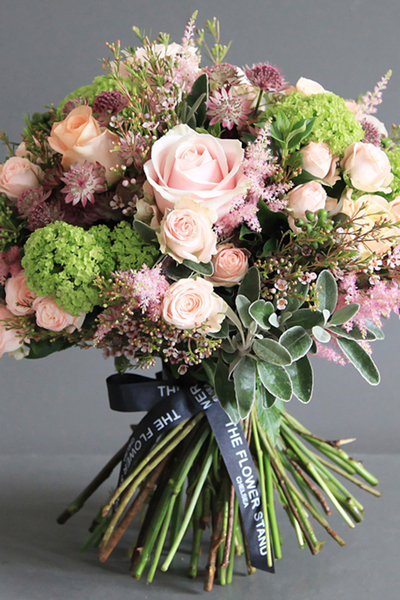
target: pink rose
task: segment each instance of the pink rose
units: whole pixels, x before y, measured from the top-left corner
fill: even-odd
[[[200,278],[191,279],[182,279],[171,285],[163,299],[162,310],[162,315],[165,321],[170,324],[179,329],[186,329],[190,330],[202,327],[208,332],[216,332],[220,330],[221,324],[224,319],[227,306],[225,302],[213,292],[213,284]]]
[[[14,352],[22,345],[23,341],[20,337],[17,336],[17,331],[14,329],[6,329],[6,323],[14,319],[14,315],[4,306],[0,306],[0,357],[5,353]]]
[[[310,79],[302,77],[296,82],[296,90],[301,92],[307,96],[326,92],[326,90],[318,83]]]
[[[167,253],[180,263],[184,260],[207,263],[216,252],[217,237],[211,226],[217,221],[217,213],[195,202],[188,197],[177,202],[173,210],[167,209],[161,223],[160,230],[157,234],[160,247],[162,253]]]
[[[0,165],[0,192],[6,195],[9,199],[16,200],[25,191],[31,188],[36,188],[40,186],[40,180],[43,175],[42,170],[28,159],[15,156],[9,159],[2,165]]]
[[[101,127],[92,114],[92,108],[86,105],[80,105],[71,111],[63,121],[54,123],[48,141],[52,149],[62,154],[62,166],[67,169],[77,163],[82,165],[86,161],[90,163],[100,163],[106,170],[106,176],[108,184],[113,184],[120,178],[119,174],[111,170],[121,164],[122,160],[114,150],[119,141],[119,137],[105,127]]]
[[[58,332],[65,330],[72,334],[76,329],[80,329],[83,323],[85,316],[82,312],[80,316],[75,317],[66,312],[62,311],[54,301],[47,297],[40,297],[35,300],[32,305],[36,313],[36,321],[38,326],[51,331]]]
[[[315,177],[325,180],[329,184],[333,185],[340,177],[336,174],[337,161],[330,151],[329,147],[326,143],[310,142],[301,150],[304,169]]]
[[[148,181],[153,188],[156,202],[162,213],[168,208],[173,208],[175,203],[183,197],[189,197],[209,208],[215,210],[220,218],[228,213],[233,199],[245,192],[248,186],[248,181],[243,173],[242,166],[244,152],[239,140],[218,139],[209,134],[200,134],[185,125],[179,125],[170,130],[167,134],[154,143],[152,148],[151,159],[145,163],[144,170]]]
[[[207,278],[215,287],[219,286],[230,287],[239,284],[244,277],[249,268],[248,263],[248,257],[250,254],[246,249],[236,248],[231,242],[217,247],[217,254],[213,257],[212,261],[214,268],[214,272],[212,277]]]
[[[22,270],[16,275],[8,279],[5,284],[6,304],[11,313],[17,316],[21,316],[33,313],[32,303],[36,299],[36,295],[27,288],[25,272]]]
[[[347,173],[354,188],[371,193],[379,191],[386,193],[391,191],[389,186],[393,178],[391,171],[391,166],[387,155],[379,148],[372,144],[366,143],[358,142],[350,145],[346,150],[341,165],[345,173]]]
[[[290,212],[289,223],[292,230],[296,230],[294,223],[295,219],[304,219],[306,211],[316,212],[321,209],[325,208],[327,198],[327,194],[321,184],[314,181],[312,181],[305,184],[297,186],[288,192],[288,211]]]

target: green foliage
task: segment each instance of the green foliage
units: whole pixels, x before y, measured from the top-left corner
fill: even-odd
[[[144,243],[141,236],[137,232],[128,222],[122,220],[114,229],[111,234],[112,247],[111,250],[114,256],[117,269],[125,271],[130,269],[137,270],[141,268],[144,263],[151,268],[159,257],[159,250],[155,244]]]
[[[215,392],[222,407],[234,423],[236,423],[240,420],[240,416],[238,404],[235,393],[235,387],[233,381],[229,379],[229,370],[225,363],[220,360],[216,366],[214,381]]]
[[[25,255],[21,263],[26,272],[28,286],[39,296],[51,296],[65,310],[71,314],[76,316],[83,312],[90,312],[94,306],[101,304],[98,288],[95,284],[95,279],[101,275],[108,275],[114,269],[115,264],[111,254],[111,243],[106,226],[93,227],[90,231],[86,231],[79,227],[73,226],[61,221],[57,221],[33,232],[24,247]]]
[[[299,91],[289,94],[273,105],[268,108],[265,115],[266,119],[272,117],[277,119],[279,113],[283,113],[289,123],[303,119],[314,119],[312,131],[306,141],[327,142],[333,154],[343,154],[344,150],[352,143],[362,140],[364,136],[363,129],[351,111],[345,105],[345,101],[335,94],[328,92],[306,96]]]
[[[248,415],[253,405],[255,399],[256,381],[256,370],[255,361],[250,357],[246,355],[240,359],[233,373],[236,400],[238,404],[240,417],[243,419]]]
[[[352,363],[366,381],[372,385],[378,385],[380,381],[380,376],[375,364],[365,350],[356,341],[343,338],[338,338],[337,343],[345,355]]]
[[[269,132],[272,139],[275,140],[275,144],[278,148],[279,153],[284,159],[292,153],[299,149],[300,146],[304,144],[312,132],[316,118],[311,118],[298,120],[296,115],[291,121],[282,109],[275,112],[275,117],[270,126]]]
[[[15,215],[4,195],[0,195],[0,252],[7,250],[12,246],[18,244],[21,232],[23,228],[23,222]]]
[[[206,114],[207,108],[206,103],[208,99],[208,78],[207,74],[202,74],[193,84],[191,92],[180,106],[180,110],[181,122],[189,125],[192,129],[201,128],[203,127],[206,119]]]
[[[59,104],[58,111],[58,116],[61,117],[62,113],[62,109],[67,101],[80,97],[84,97],[91,106],[96,96],[105,91],[118,91],[118,84],[114,78],[109,75],[96,76],[91,84],[85,85],[80,87],[65,97],[63,101]]]
[[[258,393],[257,396],[256,406],[257,418],[259,423],[263,429],[268,435],[275,447],[280,429],[281,422],[282,420],[283,406],[281,401],[277,399],[271,408],[266,410],[263,405],[262,399],[262,395]]]

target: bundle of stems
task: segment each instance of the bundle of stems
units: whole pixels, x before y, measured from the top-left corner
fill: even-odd
[[[204,578],[204,590],[211,591],[217,576],[221,585],[231,584],[236,556],[244,555],[249,575],[254,572],[235,493],[216,442],[205,415],[201,413],[160,437],[147,456],[133,463],[129,475],[115,491],[91,524],[90,537],[81,550],[94,546],[98,548],[100,561],[105,562],[136,517],[140,522],[139,534],[129,553],[132,577],[139,580],[147,570],[147,581],[152,582],[158,566],[164,571],[168,570],[188,530],[192,530],[188,575],[192,578],[198,575],[200,559],[206,545],[207,561]],[[323,543],[318,540],[312,524],[312,518],[342,547],[345,543],[329,524],[326,517],[335,508],[351,528],[363,520],[364,507],[345,485],[343,479],[378,497],[382,494],[373,488],[378,482],[359,461],[353,459],[341,448],[348,440],[327,441],[314,435],[289,414],[284,413],[276,443],[262,427],[253,412],[242,424],[258,470],[266,529],[266,540],[270,567],[273,555],[278,561],[282,556],[282,539],[276,516],[276,499],[282,504],[292,525],[300,548],[308,547],[313,555],[321,550]],[[58,519],[58,523],[65,523],[109,476],[122,459],[125,451],[124,446]],[[209,541],[204,540],[207,529]]]

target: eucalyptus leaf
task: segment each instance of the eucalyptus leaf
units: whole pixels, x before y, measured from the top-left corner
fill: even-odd
[[[157,239],[156,233],[150,226],[143,222],[139,220],[134,220],[132,225],[135,230],[143,240],[145,243],[150,243]]]
[[[270,328],[268,320],[271,315],[274,311],[273,304],[260,299],[252,303],[249,308],[249,313],[254,320],[259,326],[262,330],[269,330]]]
[[[184,260],[182,264],[190,269],[195,272],[206,276],[212,276],[214,271],[213,263],[211,261],[208,263],[197,263],[193,261],[188,260]]]
[[[324,325],[325,321],[323,314],[318,310],[312,310],[308,308],[303,308],[295,312],[289,320],[288,318],[287,325],[289,326],[293,326],[297,325],[309,330],[316,326]]]
[[[333,313],[337,304],[338,290],[336,281],[333,275],[328,270],[324,270],[319,275],[316,282],[316,294],[318,305],[318,310],[322,312],[325,308],[331,313]]]
[[[312,366],[307,356],[305,356],[285,368],[290,377],[292,383],[294,395],[303,403],[308,403],[312,396],[314,382]]]
[[[266,410],[263,406],[262,401],[259,394],[257,396],[256,409],[258,422],[266,433],[274,446],[276,445],[282,419],[283,407],[282,403],[278,398],[272,407]]]
[[[270,393],[263,385],[259,385],[257,389],[257,399],[259,398],[261,401],[262,405],[265,410],[272,408],[278,399]]]
[[[345,323],[354,317],[358,313],[360,306],[358,303],[351,303],[339,309],[333,313],[329,321],[329,325],[341,325]]]
[[[327,343],[331,340],[331,336],[329,332],[323,328],[319,326],[316,326],[312,328],[312,333],[316,340],[321,343]]]
[[[293,361],[295,361],[307,354],[312,344],[312,339],[302,327],[298,326],[294,326],[283,333],[278,342],[289,351]]]
[[[367,341],[372,341],[376,340],[376,335],[372,332],[367,330],[364,335],[359,328],[355,326],[349,331],[348,331],[342,327],[336,326],[331,326],[328,324],[329,331],[342,338],[358,341],[366,340]]]
[[[238,294],[243,295],[248,298],[251,303],[255,302],[259,298],[260,292],[260,280],[259,273],[257,267],[254,266],[249,269],[241,283],[240,288],[239,286]]]
[[[253,344],[253,350],[260,359],[269,363],[281,366],[291,365],[292,361],[292,358],[288,350],[276,341],[267,338],[262,340],[256,340]]]
[[[229,324],[228,319],[225,318],[222,322],[219,331],[215,332],[208,332],[208,336],[213,338],[216,339],[226,339],[229,335]]]
[[[386,337],[385,336],[381,329],[376,325],[370,321],[366,321],[365,323],[367,327],[368,331],[375,335],[377,340],[382,340]]]
[[[255,361],[250,357],[246,355],[241,358],[236,367],[233,373],[233,375],[236,399],[238,404],[240,417],[243,419],[249,414],[255,399],[256,381],[256,372]]]
[[[343,338],[337,338],[338,345],[345,355],[352,363],[366,381],[372,385],[378,385],[380,381],[380,377],[378,369],[369,355],[356,341]]]
[[[290,378],[284,367],[261,361],[257,363],[257,368],[258,374],[263,385],[272,395],[285,401],[290,401],[292,394],[292,386]]]
[[[274,327],[278,329],[280,325],[278,317],[276,313],[272,313],[268,319],[268,321],[272,327]]]
[[[167,264],[166,271],[167,276],[171,279],[175,281],[184,278],[189,278],[192,272],[188,267],[186,267],[182,264],[178,264],[173,261]]]
[[[239,409],[235,393],[235,389],[234,382],[228,378],[229,376],[229,369],[222,361],[218,361],[216,367],[214,378],[214,385],[216,394],[221,405],[232,421],[232,422],[237,423],[240,419]]]
[[[245,328],[249,328],[252,322],[252,318],[249,313],[249,308],[251,303],[249,299],[244,295],[238,294],[235,300],[236,307],[240,318]]]

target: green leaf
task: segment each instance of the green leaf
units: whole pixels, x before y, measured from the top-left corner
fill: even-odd
[[[63,338],[59,338],[54,341],[50,342],[49,340],[41,340],[39,341],[31,340],[28,346],[29,348],[29,353],[25,358],[32,359],[37,359],[46,357],[52,354],[68,348],[74,345]]]
[[[367,327],[368,330],[375,335],[377,340],[382,340],[386,337],[385,336],[381,329],[373,323],[370,321],[366,321],[365,323]]]
[[[157,238],[156,233],[150,226],[143,222],[139,220],[134,220],[132,225],[135,230],[143,240],[144,242],[149,243],[153,242]]]
[[[214,269],[213,265],[211,261],[208,263],[197,263],[193,261],[187,260],[185,259],[182,264],[192,270],[200,274],[207,276],[212,276],[214,271]]]
[[[312,344],[312,340],[303,327],[298,326],[294,326],[283,333],[278,342],[289,351],[293,361],[296,361],[300,358],[307,354]]]
[[[333,313],[329,321],[329,325],[341,325],[345,323],[354,317],[358,313],[360,306],[358,303],[351,303],[339,309]]]
[[[192,272],[188,267],[186,267],[182,264],[178,264],[172,261],[166,265],[166,273],[167,277],[175,281],[184,278],[189,278]]]
[[[303,403],[308,403],[312,397],[313,387],[313,372],[311,364],[307,356],[305,356],[285,368],[290,377],[292,383],[294,395]]]
[[[319,311],[312,310],[308,308],[304,308],[296,311],[293,315],[287,322],[287,325],[292,326],[297,325],[310,330],[314,327],[324,325],[325,321],[323,314]]]
[[[277,399],[277,398],[270,393],[263,385],[260,385],[257,389],[257,399],[260,397],[263,408],[266,410],[270,409],[276,403]]]
[[[256,407],[257,417],[259,423],[263,429],[268,435],[274,447],[276,445],[282,419],[283,407],[282,402],[278,399],[272,407],[266,410],[263,406],[259,393],[257,397]]]
[[[325,309],[329,310],[330,314],[334,312],[337,304],[338,291],[336,281],[333,275],[329,271],[325,270],[320,273],[316,282],[316,295],[318,304],[317,309],[322,312]]]
[[[233,375],[236,399],[239,407],[239,412],[242,419],[248,415],[254,402],[256,385],[256,369],[254,360],[248,356],[243,356],[240,360],[235,369]]]
[[[262,360],[272,364],[282,366],[289,365],[293,362],[290,354],[286,348],[285,348],[277,342],[271,339],[263,339],[261,340],[256,340],[253,345],[253,349],[256,355]]]
[[[272,303],[260,299],[252,303],[249,308],[249,313],[261,329],[268,330],[270,329],[270,327],[268,319],[274,311],[274,307]]]
[[[367,330],[367,331],[364,335],[359,328],[355,326],[349,331],[341,327],[335,326],[330,326],[328,323],[327,329],[339,337],[357,341],[361,341],[364,340],[368,341],[372,341],[376,340],[376,335],[372,332]]]
[[[249,269],[239,287],[238,294],[243,295],[248,298],[251,303],[255,302],[259,298],[260,292],[260,282],[259,273],[257,267],[254,266]]]
[[[217,362],[214,379],[215,392],[222,407],[234,423],[237,423],[240,419],[239,409],[235,394],[235,387],[233,381],[228,378],[229,374],[229,368],[221,361]]]
[[[197,78],[192,87],[191,92],[186,99],[187,105],[190,107],[194,107],[196,103],[198,103],[199,98],[202,98],[195,110],[195,122],[198,127],[202,127],[205,121],[207,108],[206,103],[208,99],[208,78],[207,74],[203,74]]]
[[[249,328],[252,322],[252,318],[249,313],[250,301],[245,295],[238,294],[235,301],[236,307],[241,320],[245,328]]]
[[[323,328],[319,326],[316,326],[312,328],[312,333],[316,340],[321,343],[327,343],[331,340],[331,336],[328,331],[327,331]]]
[[[292,387],[290,378],[284,367],[268,363],[262,361],[257,363],[258,374],[263,385],[272,395],[285,401],[290,401],[292,394]]]
[[[380,381],[379,371],[371,358],[367,353],[356,341],[343,338],[337,338],[337,343],[345,355],[352,363],[366,381],[372,385],[378,385]]]

